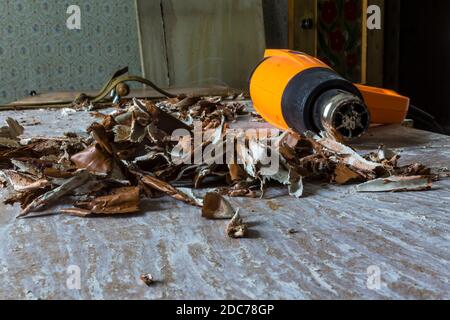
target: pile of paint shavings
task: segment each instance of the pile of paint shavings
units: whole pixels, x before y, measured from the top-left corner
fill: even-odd
[[[359,192],[419,191],[431,189],[433,181],[440,178],[421,164],[398,167],[399,155],[381,146],[378,151],[363,157],[354,150],[329,136],[306,133],[302,135],[290,132],[264,137],[243,132],[229,136],[229,125],[244,115],[253,117],[247,110],[242,96],[228,97],[182,97],[163,100],[156,103],[152,101],[133,99],[110,114],[95,113],[98,121],[91,124],[87,130],[88,138],[72,134],[59,138],[35,137],[22,142],[19,137],[25,131],[14,119],[8,118],[5,127],[0,128],[0,186],[10,189],[11,194],[4,202],[11,205],[19,203],[22,209],[20,218],[45,211],[54,205],[61,204],[63,198],[72,202],[71,206],[60,209],[60,213],[83,217],[99,215],[122,215],[139,213],[141,199],[158,197],[164,194],[193,206],[202,207],[202,217],[209,219],[228,219],[227,234],[231,237],[245,237],[248,230],[238,211],[234,210],[225,197],[263,197],[266,189],[275,185],[287,186],[290,196],[301,198],[303,194],[303,182],[316,180],[332,184],[356,184]],[[233,159],[226,161],[192,161],[196,153],[211,150],[227,150],[231,145],[234,152]],[[195,121],[200,123],[203,139],[199,145],[192,141]],[[195,196],[195,189],[213,189],[202,199]],[[173,132],[181,129],[187,135],[175,140],[172,136]],[[279,166],[274,171],[270,162],[274,158]],[[214,158],[226,158],[215,151]]]

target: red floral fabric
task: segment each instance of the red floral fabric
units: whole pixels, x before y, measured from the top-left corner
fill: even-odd
[[[318,58],[325,62],[333,68],[340,74],[351,81],[357,82],[361,81],[361,62],[362,46],[361,42],[362,14],[362,0],[318,0]]]
[[[322,15],[322,19],[325,23],[330,24],[337,18],[337,10],[336,3],[332,0],[328,0],[323,3],[323,6],[321,11]]]

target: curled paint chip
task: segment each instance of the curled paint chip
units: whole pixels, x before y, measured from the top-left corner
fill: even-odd
[[[243,220],[240,215],[238,210],[228,224],[226,229],[227,235],[231,238],[245,238],[248,234],[248,226]]]
[[[203,200],[202,217],[209,219],[230,219],[234,217],[235,211],[230,204],[223,196],[216,192],[211,192],[206,194]]]
[[[426,176],[412,176],[408,177],[400,176],[390,176],[392,177],[378,179],[371,181],[367,182],[357,186],[357,192],[393,192],[416,191],[421,191],[430,190],[432,187],[432,181],[430,177]]]

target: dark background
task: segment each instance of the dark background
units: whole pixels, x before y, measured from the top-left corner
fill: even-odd
[[[434,115],[437,121],[450,133],[450,1],[444,0],[413,1],[402,0],[400,2],[398,35],[399,39],[398,47],[398,67],[391,70],[385,70],[385,74],[389,79],[391,71],[397,78],[397,82],[390,83],[385,80],[385,85],[393,87],[403,94],[411,97],[411,103]],[[390,27],[396,20],[387,25],[386,32],[390,32]],[[391,51],[390,46],[397,46],[388,42],[386,49]],[[386,2],[397,2],[389,0]]]

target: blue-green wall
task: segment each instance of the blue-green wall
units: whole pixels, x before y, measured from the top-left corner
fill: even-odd
[[[135,0],[0,0],[0,103],[8,102],[24,97],[32,90],[40,92],[59,90],[97,90],[116,69],[129,65],[132,74],[141,74],[141,69],[135,7]],[[78,5],[81,9],[81,30],[69,30],[66,26],[66,21],[69,16],[66,12],[69,5]]]

